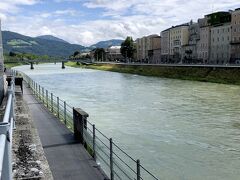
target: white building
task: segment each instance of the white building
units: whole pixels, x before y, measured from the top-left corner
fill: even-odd
[[[119,61],[124,58],[121,53],[121,46],[111,46],[107,48],[106,53],[108,61]]]
[[[211,30],[211,48],[210,63],[219,64],[224,64],[229,63],[230,57],[231,48],[230,44],[231,40],[231,25],[230,23],[228,24],[223,24],[219,26],[212,27]]]

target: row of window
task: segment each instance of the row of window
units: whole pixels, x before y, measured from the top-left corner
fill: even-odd
[[[217,54],[212,53],[211,56],[214,60],[215,57],[216,59],[221,58],[228,58],[229,56],[229,54],[227,53],[215,53]]]
[[[237,46],[233,46],[231,47],[233,51],[234,50],[240,50],[240,46],[239,45]]]
[[[235,25],[240,24],[240,21],[234,21],[234,23]]]
[[[202,53],[198,53],[198,58],[206,58],[207,59],[208,57],[208,53],[206,52],[200,52]]]
[[[171,40],[181,39],[181,36],[174,36],[170,38],[172,39]]]
[[[236,34],[236,32],[240,32],[240,28],[233,28],[233,30]]]
[[[213,36],[212,41],[213,42],[215,42],[215,39],[218,43],[219,42],[221,38],[221,41],[225,41],[227,39],[229,41],[230,41],[230,37],[228,35],[227,38],[222,37],[222,38],[217,37],[216,40]]]
[[[230,32],[230,28],[225,28],[221,29],[212,29],[211,31],[214,35],[214,33],[218,33],[219,35],[219,33]]]

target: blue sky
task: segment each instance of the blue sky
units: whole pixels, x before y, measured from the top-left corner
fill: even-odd
[[[240,0],[176,0],[0,0],[0,17],[2,20],[2,29],[7,30],[14,31],[25,35],[34,36],[50,34],[58,37],[70,42],[85,45],[90,45],[102,40],[117,38],[123,39],[127,36],[132,36],[136,38],[146,35],[153,34],[160,34],[161,31],[173,25],[188,22],[192,19],[195,21],[205,15],[215,11],[234,9],[240,7]]]

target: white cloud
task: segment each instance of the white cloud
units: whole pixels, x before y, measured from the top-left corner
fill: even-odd
[[[97,20],[81,21],[79,20],[82,13],[73,9],[58,10],[53,12],[47,12],[40,14],[37,11],[35,16],[29,17],[15,15],[4,17],[5,14],[1,12],[1,0],[0,5],[0,17],[3,16],[4,25],[4,29],[12,30],[26,35],[35,36],[46,34],[52,34],[64,39],[72,43],[76,43],[84,45],[90,45],[96,43],[97,41],[115,38],[119,38],[123,39],[127,36],[132,36],[135,38],[151,34],[159,34],[162,30],[177,24],[188,22],[192,19],[196,21],[196,20],[213,11],[226,10],[240,7],[239,0],[220,0],[216,1],[212,0],[150,0],[99,0],[88,0],[87,2],[83,0],[70,0],[73,1],[80,2],[86,8],[97,8],[101,13],[95,15]],[[73,19],[75,23],[69,23],[65,18],[65,16]],[[23,0],[22,3],[30,3],[30,0]],[[64,0],[54,0],[60,2],[66,1]],[[18,8],[17,3],[14,7]],[[35,3],[39,1],[31,1]],[[6,2],[7,0],[2,1]]]
[[[19,8],[18,6],[21,5],[32,5],[37,3],[41,1],[39,0],[1,0],[0,5],[0,11],[3,12],[14,13],[18,12]]]

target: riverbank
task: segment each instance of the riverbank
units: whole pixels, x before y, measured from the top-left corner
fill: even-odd
[[[151,65],[147,66],[141,65],[107,64],[78,65],[74,62],[69,62],[65,64],[68,66],[80,68],[87,68],[100,70],[117,72],[124,73],[136,74],[145,76],[149,76],[169,78],[185,80],[199,81],[206,82],[220,83],[227,84],[231,84],[240,85],[240,70],[239,68],[217,67],[219,68],[207,67],[179,67],[157,66]]]
[[[4,62],[4,66],[9,69],[13,67],[24,65],[26,65],[26,63],[12,63]]]

